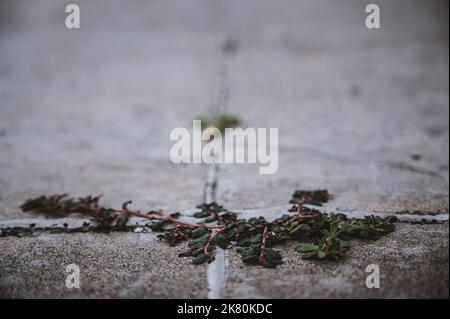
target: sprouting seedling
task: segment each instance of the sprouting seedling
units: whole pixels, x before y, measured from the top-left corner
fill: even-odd
[[[235,116],[236,115],[227,114],[221,113],[223,114],[217,114],[209,117],[203,116],[196,118],[201,121],[202,125],[202,130],[211,127],[217,128],[221,133],[224,133],[226,127],[227,128],[231,128],[239,126],[241,121],[240,121],[239,117]]]
[[[301,253],[303,258],[328,259],[334,260],[343,258],[350,247],[350,241],[355,238],[370,239],[374,240],[394,230],[395,217],[384,218],[372,216],[361,219],[347,219],[343,214],[324,214],[320,210],[308,208],[305,204],[321,205],[329,200],[330,196],[327,190],[297,191],[293,194],[291,214],[287,214],[270,222],[263,218],[238,219],[238,215],[225,209],[215,202],[198,206],[200,210],[192,216],[202,221],[192,223],[181,220],[178,213],[168,215],[156,211],[142,212],[128,209],[130,201],[125,202],[120,209],[105,208],[99,205],[99,197],[69,198],[65,195],[42,196],[25,202],[20,209],[55,217],[66,216],[70,214],[82,214],[92,217],[100,230],[107,231],[115,230],[124,231],[129,217],[137,217],[150,220],[148,226],[152,231],[161,232],[158,238],[165,241],[171,246],[187,241],[187,250],[179,255],[182,257],[192,257],[194,265],[214,261],[216,248],[230,249],[235,247],[245,263],[259,265],[270,268],[274,268],[283,262],[281,254],[274,249],[275,245],[291,240],[299,242],[295,250]]]

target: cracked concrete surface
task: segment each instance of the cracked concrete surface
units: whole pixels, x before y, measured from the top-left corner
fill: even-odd
[[[176,127],[190,127],[195,116],[219,109],[239,115],[245,127],[279,127],[279,172],[270,176],[259,175],[257,165],[219,165],[215,198],[228,209],[247,210],[264,209],[286,205],[294,189],[328,188],[335,197],[326,208],[350,211],[448,215],[449,183],[448,3],[444,1],[380,1],[382,29],[370,31],[364,27],[364,4],[356,0],[330,1],[265,0],[251,1],[127,1],[77,1],[81,8],[81,29],[71,32],[64,27],[64,5],[55,0],[4,1],[0,2],[0,222],[54,223],[19,211],[18,206],[29,197],[63,191],[75,195],[104,194],[103,204],[116,207],[129,198],[138,209],[190,210],[202,201],[209,170],[201,165],[173,165],[169,160],[169,132]],[[182,247],[170,248],[149,233],[75,234],[41,234],[30,237],[0,237],[0,297],[84,297],[208,298],[210,281],[206,265],[193,267],[189,259],[176,257]],[[281,248],[286,262],[275,270],[244,266],[232,251],[227,252],[219,289],[215,287],[214,297],[275,298],[367,298],[448,297],[448,222],[434,224],[398,224],[396,231],[374,243],[357,242],[342,263],[317,263],[303,260],[289,247]],[[65,265],[74,262],[81,266],[82,288],[76,291],[65,288]],[[366,264],[377,263],[381,266],[381,289],[367,290],[364,285]],[[222,51],[228,39],[236,40],[232,51]]]

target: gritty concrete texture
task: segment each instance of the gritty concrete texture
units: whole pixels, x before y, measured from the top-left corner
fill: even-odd
[[[286,246],[278,247],[285,259],[285,263],[277,268],[276,272],[270,269],[244,266],[238,254],[230,253],[227,282],[222,295],[226,298],[245,298],[250,295],[256,298],[440,298],[449,294],[448,245],[448,224],[437,225],[439,226],[398,224],[396,232],[374,242],[359,241],[353,244],[344,262],[319,262],[302,260],[300,255],[294,251],[294,243]],[[380,289],[367,289],[365,285],[366,275],[366,266],[370,264],[375,264],[379,266],[380,272]]]
[[[112,233],[110,234],[92,234],[44,235],[37,237],[30,237],[13,240],[9,238],[0,238],[0,258],[1,262],[0,297],[17,298],[175,298],[207,298],[206,265],[194,266],[188,258],[178,259],[177,255],[187,247],[180,247],[168,249],[167,245],[155,240],[155,234],[148,233],[138,234],[132,233],[126,234]],[[67,273],[65,272],[66,266],[73,263],[80,267],[80,289],[67,289],[65,283]]]
[[[293,188],[313,188],[328,187],[336,196],[336,205],[345,208],[392,211],[417,210],[448,212],[449,193],[448,182],[448,4],[436,1],[424,2],[380,1],[383,28],[374,32],[362,27],[364,3],[359,1],[316,2],[308,8],[301,1],[284,3],[292,7],[287,11],[283,5],[269,16],[267,3],[256,8],[236,8],[245,19],[241,49],[230,65],[230,83],[232,95],[228,111],[241,115],[248,127],[278,127],[280,139],[279,171],[276,175],[262,176],[256,174],[256,168],[232,165],[226,166],[220,182],[222,201],[243,208],[253,208],[265,205],[283,205]],[[257,18],[265,15],[264,22]]]
[[[261,212],[273,217],[286,205],[295,189],[328,188],[335,196],[325,209],[352,212],[438,215],[442,223],[424,225],[399,223],[395,232],[375,243],[356,243],[345,262],[320,264],[303,260],[289,247],[281,248],[287,262],[276,270],[243,266],[233,251],[221,252],[222,263],[193,267],[188,259],[176,258],[181,248],[170,248],[148,233],[74,234],[50,234],[45,232],[32,237],[0,237],[0,297],[147,297],[151,298],[256,297],[278,298],[329,297],[448,297],[449,151],[448,1],[380,0],[382,29],[372,31],[364,27],[365,4],[358,0],[327,1],[269,0],[194,0],[156,1],[80,0],[81,29],[66,30],[64,4],[57,0],[0,1],[0,220],[5,224],[54,223],[18,210],[21,202],[36,195],[66,192],[74,195],[103,194],[103,204],[116,207],[130,198],[137,209],[162,209],[169,212],[181,210],[184,219],[203,201],[210,171],[205,165],[175,165],[169,161],[170,131],[176,127],[190,127],[192,118],[215,110],[239,115],[243,127],[279,127],[279,169],[275,175],[258,175],[258,165],[220,165],[212,178],[217,184],[215,199],[229,209]],[[68,292],[64,287],[65,264],[77,262],[86,276],[81,290]],[[364,267],[371,262],[380,263],[383,287],[378,290],[364,289]]]
[[[440,224],[423,225],[398,223],[395,232],[376,241],[355,241],[344,260],[336,262],[302,260],[300,254],[294,251],[295,243],[276,247],[284,257],[284,263],[275,270],[243,264],[239,255],[233,249],[218,253],[217,258],[225,258],[225,264],[193,266],[189,258],[177,258],[178,254],[186,250],[185,244],[173,248],[158,241],[154,233],[125,233],[115,232],[107,234],[82,233],[78,234],[41,234],[35,237],[0,237],[0,297],[17,298],[205,298],[210,295],[211,289],[217,290],[216,296],[226,298],[441,298],[449,295],[448,250],[448,222]],[[81,289],[67,289],[65,285],[65,267],[73,263],[80,267]],[[380,269],[380,289],[366,289],[365,282],[367,274],[365,270],[368,264],[377,264]]]

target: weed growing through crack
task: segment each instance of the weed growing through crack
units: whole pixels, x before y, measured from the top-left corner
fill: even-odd
[[[214,127],[218,129],[221,133],[224,133],[226,127],[227,128],[231,128],[239,126],[241,121],[240,121],[239,117],[235,116],[236,115],[227,114],[221,113],[223,114],[217,114],[213,116],[205,117],[207,116],[202,116],[196,119],[201,120],[202,126],[202,130],[203,130],[209,127]]]
[[[129,217],[145,218],[152,221],[147,226],[153,231],[162,233],[157,238],[166,241],[171,247],[188,240],[188,249],[179,257],[192,257],[194,265],[214,261],[216,247],[227,249],[235,247],[245,263],[273,268],[282,263],[282,255],[273,247],[289,240],[297,241],[296,251],[300,252],[305,259],[330,259],[335,260],[343,258],[350,245],[350,241],[357,238],[374,240],[394,230],[395,217],[382,217],[370,216],[360,219],[349,219],[341,214],[326,214],[317,209],[305,207],[305,204],[320,206],[329,200],[330,196],[327,190],[318,190],[314,191],[296,191],[290,202],[294,205],[290,210],[291,214],[287,214],[270,222],[262,218],[239,219],[237,213],[229,212],[217,203],[198,205],[199,211],[192,216],[202,220],[196,223],[190,223],[179,219],[179,213],[168,215],[155,211],[144,212],[131,210],[128,207],[131,201],[124,202],[121,209],[106,208],[98,204],[100,197],[89,196],[75,199],[62,195],[43,196],[26,201],[21,207],[24,212],[28,211],[54,217],[61,217],[73,214],[83,214],[93,218],[98,228],[104,231],[125,230]]]

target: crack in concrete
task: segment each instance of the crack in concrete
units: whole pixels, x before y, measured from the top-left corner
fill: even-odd
[[[216,193],[218,181],[219,172],[220,168],[218,164],[214,163],[207,166],[204,186],[203,197],[203,201],[204,203],[208,203],[215,202],[216,200]]]
[[[150,222],[143,220],[139,220],[136,218],[131,218],[128,224],[122,229],[113,228],[106,230],[99,227],[89,219],[68,218],[61,218],[57,219],[17,219],[0,221],[0,237],[7,237],[12,236],[16,237],[33,236],[44,234],[57,234],[88,233],[128,232],[133,232],[137,233],[146,232],[151,232],[151,228],[146,225]]]
[[[79,218],[41,219],[35,218],[25,218],[21,219],[4,220],[0,221],[0,237],[15,236],[25,236],[34,235],[42,233],[66,233],[89,232],[98,232],[102,231],[94,225],[91,220]],[[397,223],[415,223],[419,224],[436,223],[444,223],[449,221],[449,214],[445,213],[437,214],[414,214],[389,212],[350,210],[328,207],[319,207],[311,205],[304,206],[318,209],[325,213],[337,213],[342,214],[349,218],[363,218],[371,215],[383,217],[394,216],[397,218]],[[243,218],[249,218],[262,216],[269,220],[277,218],[285,214],[289,214],[290,205],[285,205],[281,206],[257,209],[239,210],[231,210]],[[110,231],[125,232],[129,231],[138,232],[151,232],[151,229],[147,225],[150,221],[132,217],[129,221],[125,229],[121,230],[111,229]],[[199,210],[197,209],[191,209],[179,213],[188,221],[197,221],[191,215]]]
[[[217,101],[211,105],[209,111],[211,115],[223,114],[227,110],[231,94],[230,78],[229,71],[231,62],[238,51],[239,45],[237,34],[238,29],[230,30],[237,25],[227,20],[227,15],[230,11],[227,1],[222,1],[217,3],[221,13],[219,22],[218,37],[224,36],[221,42],[218,77]],[[217,247],[214,261],[208,265],[207,273],[208,291],[208,299],[218,299],[222,297],[222,291],[226,282],[227,270],[227,255],[226,250]],[[220,167],[217,162],[207,166],[207,172],[203,195],[204,203],[216,202],[216,198]]]
[[[398,223],[424,223],[422,224],[431,223],[439,223],[448,222],[449,218],[449,214],[445,213],[439,214],[413,214],[393,212],[366,211],[358,210],[346,210],[334,207],[320,207],[312,205],[304,205],[307,207],[317,209],[324,213],[331,214],[329,213],[342,214],[349,218],[362,218],[373,215],[382,217],[395,216]],[[274,219],[280,217],[285,214],[293,214],[288,211],[293,205],[284,205],[275,207],[246,210],[232,210],[236,213],[241,215],[246,218],[249,218],[262,216],[268,219]]]
[[[385,165],[392,169],[404,171],[409,171],[407,172],[425,175],[433,177],[440,177],[441,175],[439,172],[431,170],[425,169],[403,162],[389,162]]]

